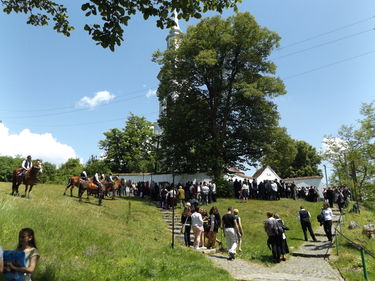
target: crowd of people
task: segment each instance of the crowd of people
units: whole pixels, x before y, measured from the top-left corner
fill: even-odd
[[[206,210],[197,206],[194,207],[188,202],[184,208],[181,217],[182,231],[184,234],[184,238],[185,246],[192,247],[197,250],[204,249],[211,249],[216,247],[216,243],[222,246],[222,242],[218,239],[217,234],[222,227],[225,238],[226,238],[229,258],[229,260],[234,260],[236,256],[236,252],[237,246],[239,251],[242,251],[241,246],[242,237],[244,233],[239,215],[239,210],[229,207],[226,214],[221,217],[218,209],[216,206],[212,206],[209,211]],[[193,243],[190,236],[192,230],[194,237]]]
[[[343,185],[344,186],[334,186],[326,188],[324,188],[323,193],[324,200],[329,204],[330,208],[334,207],[333,206],[333,203],[337,203],[340,213],[342,213],[344,207],[346,207],[351,198],[351,192],[349,188],[347,186]]]
[[[243,201],[247,201],[248,199],[271,200],[280,200],[280,198],[303,199],[313,202],[317,202],[319,197],[318,192],[314,186],[304,187],[297,187],[294,182],[285,182],[282,180],[274,179],[276,180],[263,180],[258,183],[255,179],[252,181],[249,180],[239,181],[236,179],[233,183],[233,190],[236,198],[242,199]]]

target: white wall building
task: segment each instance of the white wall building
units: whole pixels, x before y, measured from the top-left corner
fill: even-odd
[[[306,187],[315,186],[315,187],[318,192],[320,198],[323,198],[323,190],[326,186],[323,182],[323,176],[309,176],[307,177],[301,177],[291,178],[287,178],[284,180],[286,183],[290,183],[294,182],[297,187]]]
[[[274,171],[270,166],[267,166],[257,170],[252,177],[253,178],[257,181],[258,184],[263,181],[266,180],[273,180],[277,179],[279,182],[281,179]]]

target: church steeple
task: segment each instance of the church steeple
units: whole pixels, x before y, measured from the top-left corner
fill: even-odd
[[[177,43],[175,41],[176,36],[182,33],[182,32],[179,25],[178,15],[176,10],[173,10],[174,16],[175,26],[174,26],[171,28],[169,33],[167,37],[166,38],[167,44],[167,48],[169,48],[173,46],[173,43]]]

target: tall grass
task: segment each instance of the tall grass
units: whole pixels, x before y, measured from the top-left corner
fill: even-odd
[[[362,226],[368,224],[375,224],[375,213],[374,209],[367,209],[362,206],[360,214],[346,212],[345,220],[341,230],[343,234],[356,243],[363,245],[366,248],[373,253],[375,253],[375,240],[368,237],[362,233]],[[339,240],[339,254],[337,259],[332,260],[332,264],[338,268],[346,280],[355,281],[365,280],[364,277],[360,251],[348,241],[340,237]],[[375,280],[375,259],[367,255],[366,261],[369,280]],[[361,228],[351,229],[348,228],[350,221],[355,221]],[[348,208],[349,211],[352,206],[352,203]],[[336,251],[333,252],[335,255]]]
[[[224,271],[213,267],[210,261],[194,251],[177,245],[174,250],[170,248],[170,235],[162,218],[154,206],[150,203],[132,198],[112,200],[104,200],[102,207],[97,206],[97,200],[93,198],[89,201],[78,202],[77,198],[66,197],[62,195],[64,187],[59,185],[37,185],[31,195],[31,199],[9,196],[11,183],[0,183],[0,245],[5,249],[14,249],[17,244],[18,233],[21,228],[30,227],[34,229],[41,257],[36,271],[33,275],[33,280],[41,281],[116,280],[234,280]],[[132,210],[129,213],[129,202]]]

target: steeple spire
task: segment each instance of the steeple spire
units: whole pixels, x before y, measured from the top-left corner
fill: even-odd
[[[174,26],[171,28],[169,33],[167,37],[166,38],[167,44],[167,48],[169,48],[173,45],[171,44],[175,39],[175,38],[177,35],[182,33],[182,32],[179,25],[178,14],[176,10],[176,9],[173,10],[174,16],[175,26]]]

